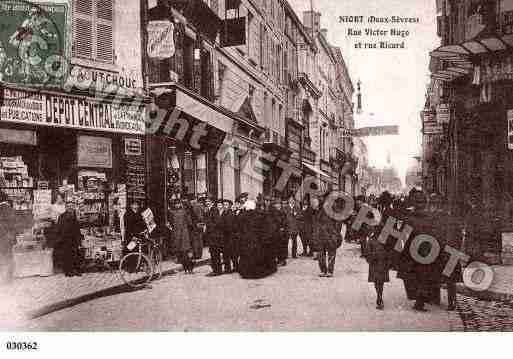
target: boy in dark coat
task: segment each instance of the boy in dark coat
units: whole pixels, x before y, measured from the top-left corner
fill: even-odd
[[[384,283],[389,282],[389,277],[390,259],[387,251],[385,247],[378,239],[381,228],[378,227],[370,233],[367,248],[366,259],[369,265],[368,282],[373,283],[377,294],[377,310],[384,310],[383,295]]]

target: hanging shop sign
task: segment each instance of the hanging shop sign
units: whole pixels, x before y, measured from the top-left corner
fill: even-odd
[[[450,122],[450,108],[449,104],[440,104],[437,106],[436,113],[436,117],[437,123],[441,124]]]
[[[399,135],[399,127],[395,125],[390,126],[379,126],[359,128],[352,130],[352,136],[357,137],[381,136],[390,135]]]
[[[0,108],[0,117],[2,121],[39,125],[63,127],[90,130],[97,130],[121,133],[140,134],[145,134],[144,111],[143,105],[139,106],[120,103],[103,103],[91,98],[82,98],[24,91],[20,90],[4,89],[4,102]]]
[[[160,21],[150,21],[147,26],[148,36],[147,54],[149,58],[162,59],[173,57],[175,52],[174,37],[174,25],[171,21],[165,20]]]
[[[79,136],[78,139],[77,162],[77,167],[104,168],[112,168],[112,141],[110,138],[87,136]]]
[[[0,81],[9,84],[17,84],[26,86],[39,87],[46,86],[57,87],[62,85],[62,70],[65,63],[62,56],[67,40],[67,29],[66,22],[68,9],[67,4],[43,3],[32,3],[20,0],[2,0],[0,4],[0,16],[2,23],[0,34]]]
[[[507,111],[507,115],[508,131],[508,141],[507,139],[508,144],[508,148],[509,150],[513,150],[513,109]]]

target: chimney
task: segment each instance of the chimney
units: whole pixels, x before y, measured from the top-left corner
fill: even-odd
[[[323,36],[326,41],[327,39],[327,37],[328,29],[324,28],[320,30],[320,31]]]
[[[309,10],[311,11],[304,11],[303,14],[303,23],[306,28],[312,31],[312,27],[314,32],[319,32],[320,28],[320,21],[321,13],[319,12],[313,11]],[[312,19],[313,21],[313,27],[312,24]]]

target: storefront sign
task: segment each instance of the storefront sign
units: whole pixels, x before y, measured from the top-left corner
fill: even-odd
[[[84,89],[90,89],[109,92],[116,92],[113,90],[122,89],[136,89],[141,86],[138,84],[136,79],[132,77],[119,74],[115,72],[109,72],[107,71],[89,68],[77,65],[73,65],[67,79],[67,85],[74,85],[79,88]]]
[[[175,52],[174,37],[174,24],[170,21],[165,20],[161,21],[150,21],[148,24],[148,40],[147,53],[150,58],[163,59],[173,57]]]
[[[395,126],[381,126],[367,127],[355,129],[351,132],[354,137],[362,137],[377,136],[394,135],[398,135],[399,131],[399,130],[398,126],[393,125]]]
[[[86,136],[79,136],[78,139],[77,164],[78,167],[105,168],[112,168],[112,141],[110,138]]]
[[[36,132],[34,131],[17,130],[11,129],[0,129],[0,142],[16,144],[21,144],[35,146],[37,145],[37,139]]]
[[[67,29],[66,23],[67,13],[67,4],[43,3],[32,3],[20,0],[1,0],[0,5],[1,30],[0,35],[0,80],[5,83],[12,84],[22,84],[26,86],[61,86],[63,77],[61,71],[55,69],[61,69],[64,62],[62,55],[66,43]]]
[[[513,150],[513,110],[508,110],[507,113],[508,133],[508,141],[507,139],[508,144],[508,148],[509,150]]]
[[[140,139],[130,138],[126,138],[124,139],[125,149],[125,155],[132,156],[141,156],[142,154],[142,142]]]
[[[437,123],[441,124],[450,122],[450,108],[449,104],[440,104],[437,106],[436,115]]]
[[[33,93],[20,90],[4,89],[4,102],[0,108],[0,118],[4,121],[38,125],[65,127],[90,130],[97,130],[121,133],[140,134],[145,134],[144,110],[142,106],[137,107],[126,104],[103,103],[91,98],[82,98],[41,93]]]

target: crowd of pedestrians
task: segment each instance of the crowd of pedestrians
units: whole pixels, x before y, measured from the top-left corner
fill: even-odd
[[[446,283],[448,298],[447,310],[455,310],[456,304],[456,283],[462,282],[462,267],[460,262],[450,273],[443,273],[451,255],[443,250],[447,244],[457,250],[461,250],[463,245],[465,221],[458,220],[444,205],[440,196],[436,194],[430,195],[429,200],[423,192],[413,189],[408,196],[395,198],[385,191],[379,198],[366,199],[360,198],[359,205],[371,204],[382,213],[381,224],[374,227],[364,227],[360,231],[353,233],[353,238],[361,243],[362,256],[366,258],[369,265],[368,281],[374,284],[376,291],[377,299],[376,308],[382,310],[384,306],[384,284],[390,281],[389,271],[396,271],[399,279],[403,280],[407,299],[415,302],[413,309],[417,311],[426,311],[425,304],[429,303],[437,305],[441,305],[441,285]],[[413,242],[418,235],[430,236],[436,240],[441,250],[439,255],[431,263],[423,263],[415,256],[416,251],[420,257],[427,257],[432,250],[437,251],[430,242],[423,242],[420,247],[410,248],[417,245]],[[389,217],[394,217],[394,230],[398,232],[404,231],[407,225],[411,226],[412,231],[407,240],[396,243],[400,240],[395,236],[388,235],[385,240],[379,237]]]

